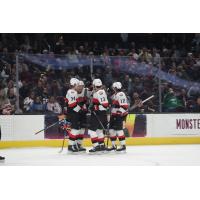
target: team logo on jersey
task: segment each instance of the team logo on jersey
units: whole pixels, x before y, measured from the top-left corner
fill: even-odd
[[[99,95],[103,95],[103,92],[101,91],[100,90]]]
[[[119,96],[123,96],[123,93],[120,93]]]

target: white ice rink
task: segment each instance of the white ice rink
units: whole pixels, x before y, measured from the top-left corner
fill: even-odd
[[[17,165],[40,165],[58,165],[73,166],[71,165],[79,166],[83,165],[87,166],[104,165],[114,165],[118,166],[123,165],[130,165],[135,166],[140,165],[144,166],[145,165],[181,165],[200,165],[200,145],[162,145],[158,146],[127,146],[127,153],[123,154],[118,154],[114,153],[99,155],[90,155],[86,154],[76,155],[71,155],[67,154],[66,148],[62,153],[58,153],[59,148],[28,148],[6,149],[0,149],[0,155],[7,157],[4,162],[0,162],[0,166],[10,165],[8,166]]]

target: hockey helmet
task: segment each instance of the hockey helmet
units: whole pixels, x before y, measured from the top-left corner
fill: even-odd
[[[96,88],[97,87],[102,86],[102,81],[99,79],[94,79],[93,84]]]
[[[122,88],[122,86],[121,82],[114,82],[112,86],[113,88],[120,89]]]
[[[83,81],[79,81],[78,85],[83,86],[84,86],[84,82]]]
[[[74,86],[79,84],[79,80],[76,78],[71,78],[70,81],[70,85]]]

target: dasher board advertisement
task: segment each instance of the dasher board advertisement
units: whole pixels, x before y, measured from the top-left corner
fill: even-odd
[[[199,137],[200,135],[200,114],[184,114],[180,113],[182,114],[148,114],[147,117],[147,136],[152,137],[186,137],[184,136],[192,137],[190,136]]]

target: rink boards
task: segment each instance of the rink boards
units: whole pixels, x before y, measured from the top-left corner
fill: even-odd
[[[126,141],[128,145],[148,145],[171,144],[200,144],[200,114],[193,114],[185,113],[183,114],[129,114],[124,125],[127,137]],[[17,147],[35,147],[40,146],[57,147],[61,146],[62,142],[63,133],[59,129],[55,127],[44,132],[44,131],[36,135],[34,133],[44,128],[47,123],[52,123],[51,121],[49,122],[44,115],[22,115],[4,116],[0,116],[1,133],[0,148]],[[90,138],[86,138],[84,141],[84,146],[91,146]],[[85,137],[88,137],[87,132]]]

